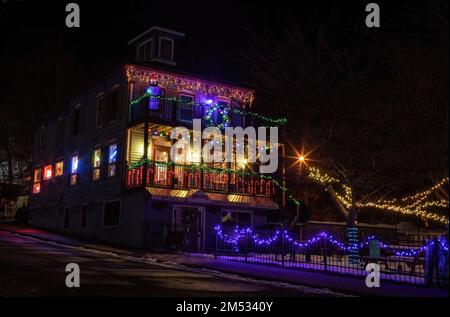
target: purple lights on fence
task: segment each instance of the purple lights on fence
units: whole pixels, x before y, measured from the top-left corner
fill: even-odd
[[[258,246],[270,246],[281,240],[291,243],[296,247],[301,248],[308,248],[322,241],[325,241],[343,251],[358,251],[369,246],[370,241],[378,241],[381,249],[391,250],[395,256],[404,257],[415,257],[425,251],[427,247],[434,244],[433,240],[428,241],[425,245],[416,248],[404,249],[387,244],[380,241],[374,236],[370,236],[358,244],[346,244],[338,240],[332,235],[326,232],[322,232],[304,242],[298,241],[291,237],[286,230],[276,230],[271,238],[259,238],[257,234],[254,233],[252,228],[243,228],[235,227],[231,234],[227,234],[223,232],[223,228],[219,224],[215,227],[217,238],[227,243],[233,244],[237,251],[239,241],[246,239]],[[448,252],[448,244],[443,238],[439,238],[437,241],[445,252]]]

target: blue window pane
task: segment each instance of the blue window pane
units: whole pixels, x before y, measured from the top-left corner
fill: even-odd
[[[147,92],[150,96],[149,101],[149,109],[152,110],[159,110],[160,103],[160,99],[156,97],[160,97],[162,96],[162,92],[160,88],[156,86],[151,86],[147,88]]]
[[[109,157],[108,162],[111,163],[115,163],[117,160],[117,144],[113,144],[109,146]]]
[[[71,170],[72,174],[76,174],[78,170],[78,156],[74,156],[72,157],[72,161]]]

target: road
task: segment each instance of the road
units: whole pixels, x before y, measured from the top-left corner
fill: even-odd
[[[163,296],[176,296],[183,297],[206,296],[241,296],[302,297],[332,295],[336,294],[324,294],[313,289],[298,287],[288,287],[273,283],[267,283],[250,279],[243,280],[207,272],[187,270],[154,264],[142,263],[111,255],[100,254],[68,246],[51,243],[24,236],[13,234],[0,230],[0,296],[132,296],[146,297]],[[68,288],[65,284],[66,275],[65,268],[68,263],[76,263],[80,266],[81,288]]]

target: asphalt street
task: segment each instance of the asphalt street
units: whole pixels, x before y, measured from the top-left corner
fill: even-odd
[[[221,296],[225,297],[240,296],[296,297],[315,296],[331,296],[313,289],[298,287],[290,287],[248,279],[239,280],[234,277],[229,278],[225,275],[218,276],[211,273],[173,268],[156,264],[141,263],[124,258],[111,255],[100,254],[68,246],[41,241],[33,238],[0,231],[0,296],[135,296],[144,297],[167,296],[187,297],[206,296]],[[65,270],[67,263],[77,263],[80,268],[80,288],[68,288],[65,283],[67,274]]]

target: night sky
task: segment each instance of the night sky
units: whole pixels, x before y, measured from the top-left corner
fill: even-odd
[[[330,125],[324,119],[343,103],[350,108],[334,115],[355,115],[354,122],[362,121],[354,112],[353,102],[366,105],[369,115],[361,114],[366,121],[376,120],[389,121],[397,137],[400,129],[403,134],[398,142],[402,146],[410,142],[413,151],[421,151],[424,147],[415,141],[422,136],[424,144],[432,149],[425,152],[447,164],[447,157],[439,152],[433,155],[434,141],[446,154],[448,141],[445,137],[449,125],[442,115],[445,111],[442,100],[448,100],[448,74],[443,73],[440,65],[448,64],[448,14],[443,29],[433,15],[440,10],[445,1],[429,1],[426,5],[421,1],[377,1],[381,8],[381,29],[368,29],[365,24],[367,1],[307,1],[295,6],[288,6],[278,2],[219,2],[87,1],[77,1],[81,11],[81,27],[68,29],[65,25],[67,1],[24,1],[1,0],[0,5],[0,106],[14,133],[18,144],[30,144],[32,129],[42,119],[60,111],[68,100],[115,72],[127,61],[127,41],[155,25],[183,32],[187,36],[178,43],[176,70],[192,73],[204,78],[228,81],[256,89],[255,110],[264,114],[290,116],[287,129],[297,146],[305,132],[297,129],[309,126],[320,131],[327,131]],[[349,79],[347,70],[341,71],[330,63],[320,71],[322,61],[315,57],[314,46],[298,48],[298,44],[281,43],[288,48],[288,57],[279,64],[287,70],[274,69],[283,80],[257,80],[259,62],[245,63],[242,57],[242,47],[253,48],[252,34],[258,33],[272,54],[272,42],[275,54],[269,57],[269,66],[275,65],[278,52],[276,45],[277,31],[281,38],[288,32],[279,25],[287,25],[286,16],[290,17],[302,31],[304,36],[313,39],[319,35],[318,28],[328,23],[326,38],[331,60],[340,54],[346,55],[351,64],[354,53],[361,54],[353,66],[362,79],[356,82],[363,89],[375,87],[364,92],[357,90],[354,96],[344,93],[347,85],[340,78]],[[395,126],[405,125],[403,110],[396,111],[390,104],[409,106],[408,96],[413,94],[416,105],[415,114],[420,120],[413,118],[402,130]],[[416,88],[421,85],[420,66],[430,71],[431,83],[423,93]],[[415,79],[394,91],[388,91],[403,73]],[[310,61],[304,60],[295,54],[302,49],[311,50]],[[429,119],[422,120],[432,101],[437,107]],[[392,131],[382,132],[375,129],[383,143]],[[370,74],[364,74],[365,63],[376,65]],[[301,70],[290,75],[289,63]],[[337,97],[328,101],[328,94],[333,88]],[[413,64],[412,68],[403,63],[404,56]],[[272,37],[264,38],[264,34],[270,29]],[[309,72],[303,79],[302,66]],[[396,54],[396,60],[390,60],[392,53]],[[431,131],[429,135],[424,135],[423,130]],[[359,145],[348,151],[359,150]],[[379,102],[370,95],[378,96]],[[323,112],[315,111],[322,106]],[[353,132],[358,127],[349,127]],[[403,165],[404,157],[398,160]],[[383,113],[388,119],[380,118]],[[432,100],[436,95],[440,100]],[[298,115],[292,119],[293,112]]]
[[[271,2],[177,2],[129,1],[117,2],[107,1],[78,1],[81,11],[81,28],[67,29],[64,22],[66,16],[65,7],[67,1],[12,1],[8,0],[0,3],[0,18],[2,46],[0,53],[2,68],[7,76],[2,76],[2,86],[7,92],[20,86],[21,77],[16,73],[24,68],[40,79],[47,77],[45,68],[40,61],[42,55],[49,57],[48,50],[54,49],[53,53],[58,60],[63,60],[64,66],[60,71],[65,83],[63,99],[76,93],[92,80],[96,80],[117,67],[125,59],[128,40],[154,25],[170,28],[186,33],[186,38],[180,42],[177,59],[178,68],[213,78],[222,79],[234,82],[246,82],[246,69],[239,61],[238,47],[247,41],[248,30],[263,30],[267,25],[280,23],[278,12],[288,11],[304,23],[305,27],[310,27],[326,17],[333,16],[343,28],[363,28],[366,14],[364,11],[365,3],[354,1],[343,5],[342,2],[311,2],[293,7],[275,7]],[[402,5],[393,6],[383,2],[383,21],[388,28],[396,24],[396,15],[402,10]],[[18,68],[11,65],[18,64]]]

